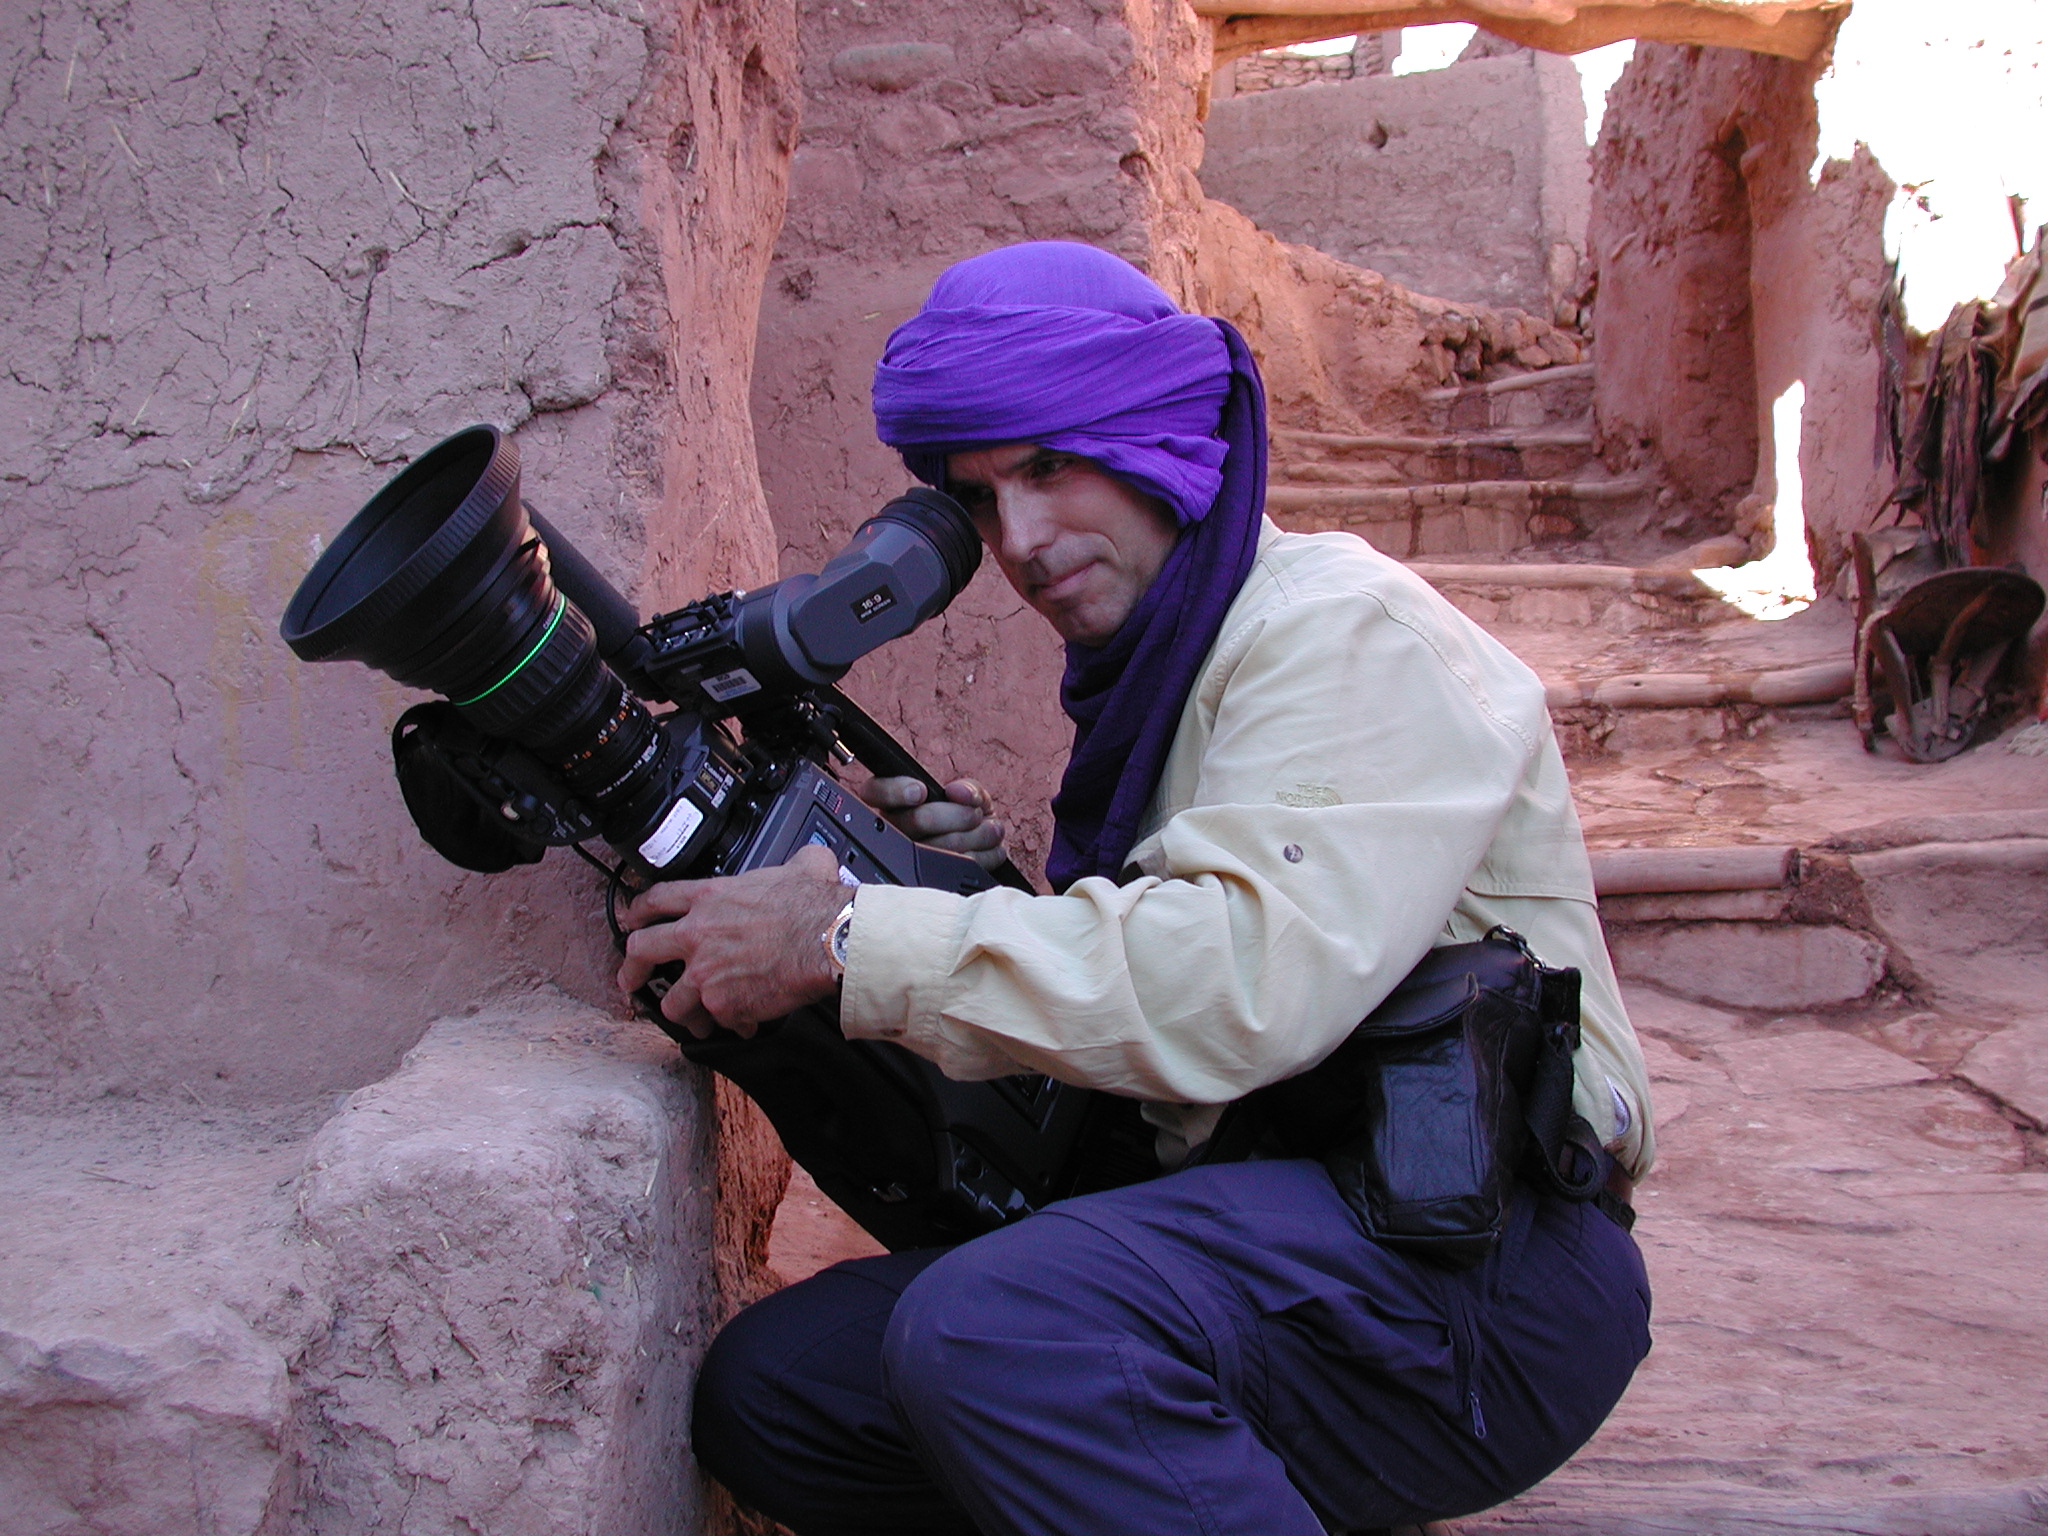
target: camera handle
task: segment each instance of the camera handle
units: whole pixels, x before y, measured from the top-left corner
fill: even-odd
[[[876,721],[836,687],[828,685],[816,690],[818,697],[835,716],[836,732],[857,760],[872,773],[881,777],[911,777],[922,783],[930,795],[942,801],[945,797],[945,787]],[[989,873],[996,882],[1034,895],[1037,891],[1006,856]]]

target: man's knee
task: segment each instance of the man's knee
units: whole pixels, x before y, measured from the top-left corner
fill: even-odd
[[[923,1271],[899,1298],[883,1337],[881,1365],[888,1394],[899,1410],[916,1420],[919,1407],[958,1390],[974,1390],[971,1379],[977,1370],[971,1352],[959,1349],[960,1328],[989,1311],[988,1260],[983,1239],[959,1247]]]
[[[698,1459],[719,1480],[752,1502],[793,1478],[836,1467],[849,1450],[893,1435],[893,1417],[882,1395],[879,1360],[881,1332],[904,1286],[932,1259],[929,1253],[887,1255],[841,1264],[764,1299],[740,1313],[717,1335],[701,1367],[695,1394],[692,1436]]]
[[[1041,1376],[1061,1360],[1096,1368],[1123,1344],[1172,1349],[1160,1325],[1179,1311],[1151,1273],[1123,1246],[1086,1223],[1052,1212],[964,1244],[928,1268],[903,1292],[883,1339],[883,1370],[890,1398],[913,1425],[923,1417],[1013,1398],[1027,1389],[1020,1375]]]
[[[781,1330],[772,1317],[760,1315],[762,1308],[749,1308],[731,1321],[715,1338],[702,1362],[694,1391],[691,1426],[692,1449],[700,1465],[716,1479],[745,1497],[772,1474],[767,1458],[773,1439],[762,1432],[776,1423],[785,1386],[779,1364],[783,1350],[776,1347]]]

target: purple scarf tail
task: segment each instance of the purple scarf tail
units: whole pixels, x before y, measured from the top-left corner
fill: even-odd
[[[1221,431],[1231,450],[1223,465],[1222,486],[1210,515],[1186,529],[1136,610],[1107,644],[1097,649],[1071,644],[1060,697],[1076,728],[1072,754],[1054,801],[1055,829],[1047,864],[1048,878],[1057,891],[1091,874],[1118,879],[1152,800],[1187,699],[1256,555],[1263,511],[1267,464],[1263,389],[1250,351],[1234,328],[1217,320],[1228,344],[1232,375]]]

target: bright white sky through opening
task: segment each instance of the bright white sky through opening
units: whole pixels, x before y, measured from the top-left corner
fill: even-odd
[[[1724,601],[1761,620],[1785,619],[1811,605],[1817,593],[1806,543],[1800,456],[1804,384],[1796,381],[1775,401],[1771,410],[1776,493],[1773,511],[1773,548],[1764,558],[1741,566],[1696,570],[1694,576],[1719,593]]]
[[[1453,63],[1471,41],[1477,29],[1469,24],[1448,23],[1402,29],[1401,50],[1392,67],[1395,75],[1406,75],[1444,68]]]
[[[1908,317],[1916,329],[1938,329],[1956,303],[1993,294],[2018,247],[2007,197],[2025,197],[2023,224],[2029,241],[2048,211],[2048,5],[2012,0],[1857,0],[1838,35],[1832,67],[1816,86],[1821,131],[1813,178],[1829,158],[1849,159],[1862,141],[1900,189],[1886,221],[1886,248],[1900,259]]]

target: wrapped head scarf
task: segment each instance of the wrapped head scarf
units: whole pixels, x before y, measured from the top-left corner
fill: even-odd
[[[1118,257],[1078,243],[1042,242],[1009,247],[957,264],[941,275],[921,311],[892,334],[874,376],[876,431],[926,483],[943,486],[948,454],[1023,441],[1083,456],[1171,509],[1182,532],[1154,580],[1117,633],[1099,648],[1069,643],[1061,703],[1076,726],[1072,754],[1053,806],[1056,827],[1047,872],[1056,890],[1088,875],[1119,876],[1152,798],[1185,703],[1255,555],[1262,517],[1266,465],[1263,391],[1254,361],[1238,332],[1221,320],[1183,314],[1156,284]]]

